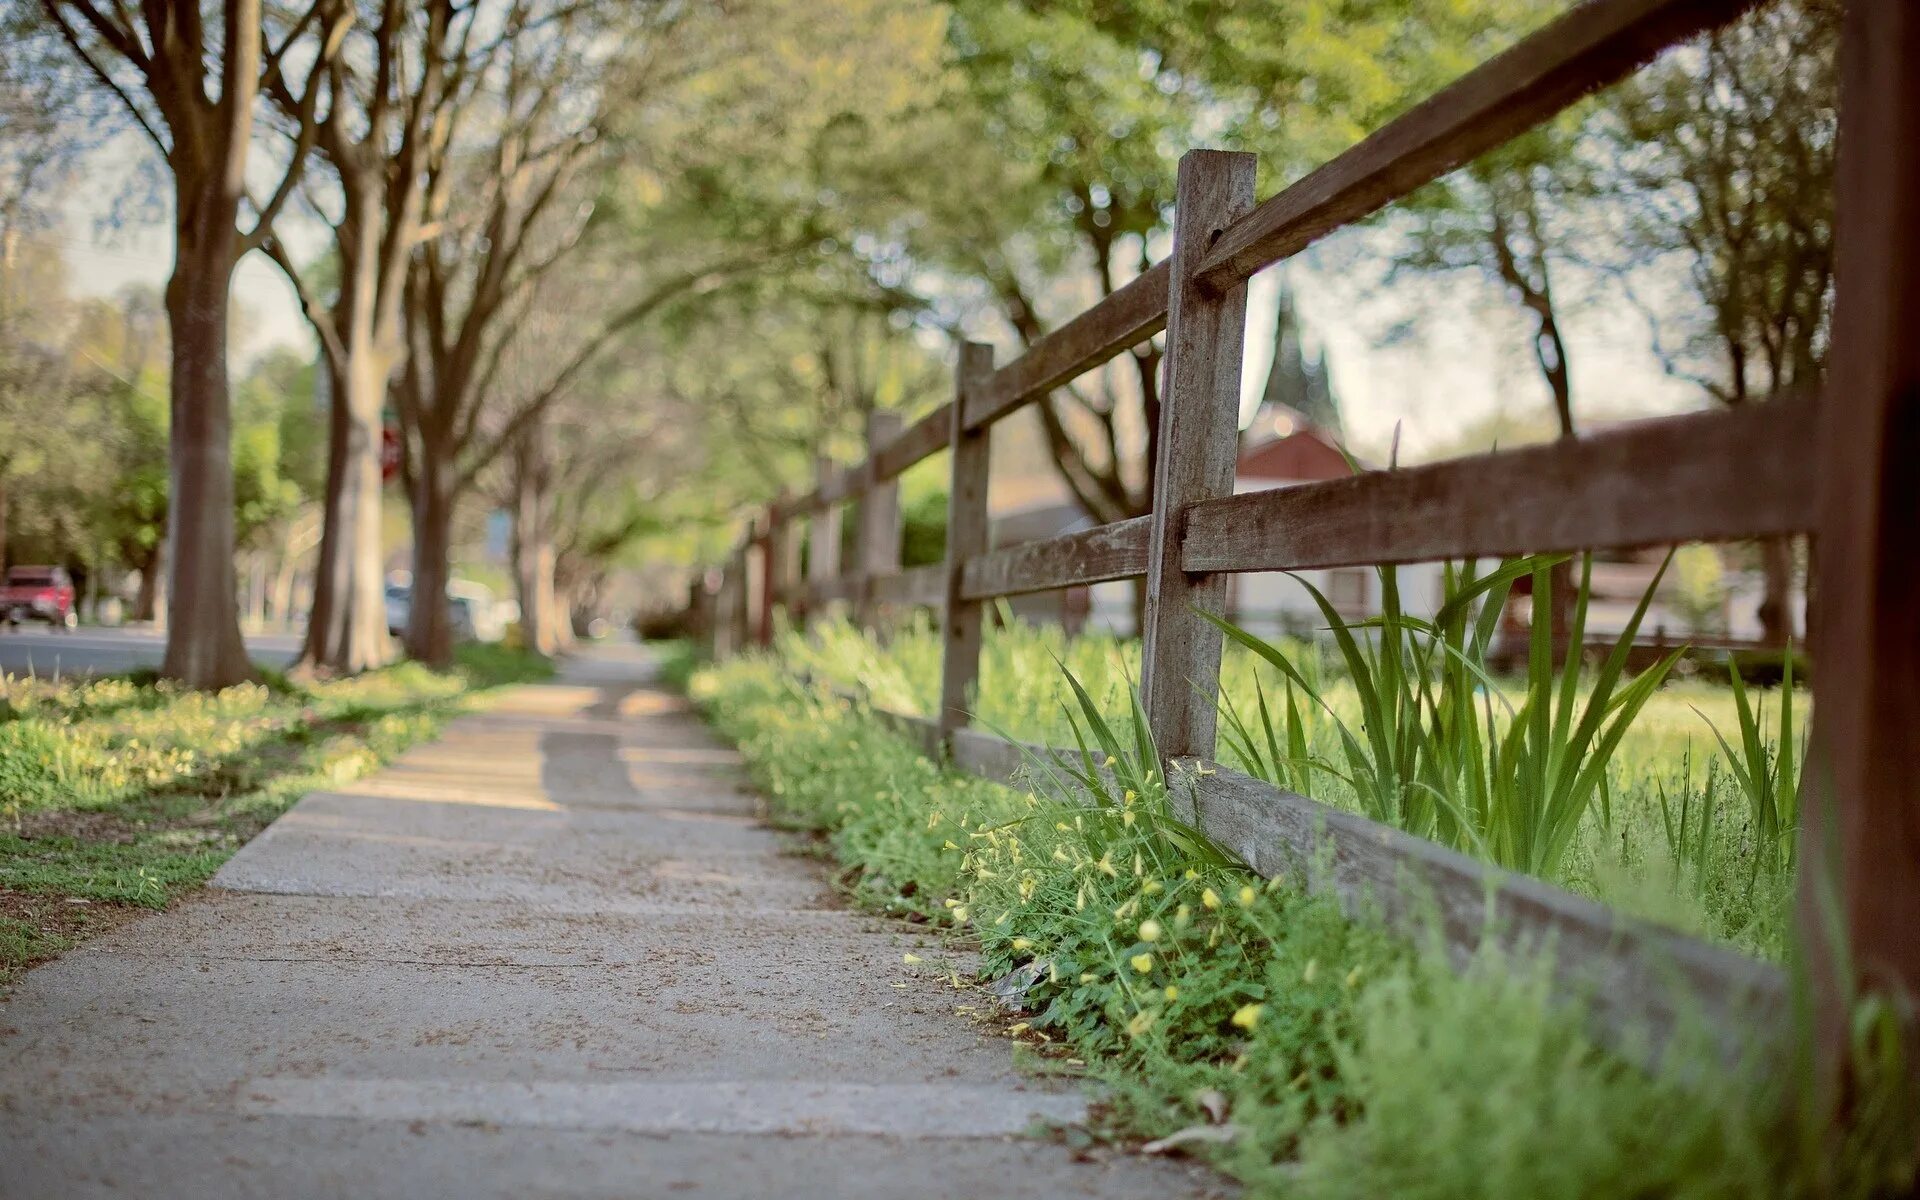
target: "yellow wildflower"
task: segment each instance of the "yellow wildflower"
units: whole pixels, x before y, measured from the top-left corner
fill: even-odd
[[[1150,973],[1154,966],[1154,957],[1149,953],[1143,952],[1132,957],[1129,961],[1135,971],[1142,974]]]
[[[1138,935],[1143,942],[1151,943],[1156,941],[1162,936],[1162,929],[1158,921],[1150,918],[1141,922],[1138,928]]]
[[[1143,1010],[1130,1020],[1126,1028],[1129,1035],[1135,1037],[1142,1036],[1152,1028],[1155,1018],[1155,1014],[1148,1010]]]
[[[1258,896],[1254,888],[1250,886],[1244,886],[1239,891],[1238,898],[1240,905],[1244,908],[1250,908]]]
[[[1171,1001],[1177,1000],[1179,995],[1179,991],[1177,987],[1173,985],[1168,985],[1163,990],[1163,994],[1166,1000]]]
[[[902,959],[903,963],[910,964],[916,964],[924,962],[924,959],[920,956],[911,952],[903,953]]]
[[[1030,949],[1034,943],[1030,939],[1023,937],[1016,937],[1011,941],[1011,946],[1014,950],[1019,951]]]
[[[1219,908],[1221,903],[1220,897],[1210,887],[1203,890],[1201,897],[1201,903],[1207,910],[1214,910]]]
[[[1231,1022],[1234,1026],[1247,1030],[1252,1030],[1261,1018],[1265,1007],[1261,1004],[1254,1003],[1241,1006],[1231,1017]]]

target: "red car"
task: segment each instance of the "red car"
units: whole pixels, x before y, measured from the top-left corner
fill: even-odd
[[[0,586],[0,620],[10,627],[26,620],[41,620],[56,628],[72,630],[78,623],[75,608],[75,590],[68,572],[60,566],[15,566],[7,570],[4,584]]]

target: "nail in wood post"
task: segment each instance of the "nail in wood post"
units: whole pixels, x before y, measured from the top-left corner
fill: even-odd
[[[1841,57],[1841,128],[1836,188],[1836,292],[1832,344],[1820,419],[1819,523],[1815,546],[1813,647],[1817,696],[1802,834],[1800,914],[1819,1006],[1818,1027],[1827,1065],[1837,1066],[1846,1049],[1848,983],[1920,992],[1920,740],[1920,533],[1920,476],[1913,463],[1920,446],[1920,154],[1920,9],[1905,0],[1857,0],[1846,8]],[[1838,915],[1857,980],[1839,979],[1827,921]]]
[[[967,431],[962,422],[968,399],[985,385],[993,370],[993,348],[982,343],[962,342],[956,373],[956,395],[952,407],[950,487],[946,547],[946,589],[942,620],[944,634],[941,697],[937,718],[942,740],[968,723],[969,694],[977,682],[982,638],[982,601],[962,599],[961,584],[966,561],[988,550],[988,501],[990,426]]]
[[[808,579],[810,586],[807,609],[809,617],[825,612],[827,605],[819,601],[820,590],[831,585],[839,576],[841,553],[841,529],[837,505],[828,504],[816,509],[810,519]],[[833,473],[831,461],[823,456],[816,459],[815,481],[817,489],[825,485]]]
[[[1210,294],[1194,280],[1195,269],[1224,229],[1254,206],[1255,159],[1251,154],[1198,150],[1185,153],[1179,165],[1170,271],[1165,370],[1148,560],[1142,684],[1145,709],[1161,755],[1212,757],[1222,638],[1194,609],[1221,612],[1225,606],[1226,575],[1188,576],[1179,569],[1186,507],[1198,501],[1231,494],[1234,484],[1246,288],[1244,282],[1223,294]]]
[[[900,571],[902,531],[898,480],[874,481],[870,477],[859,501],[857,528],[860,622],[866,628],[877,629],[880,622],[880,606],[875,596],[875,580]],[[870,470],[875,453],[898,437],[904,427],[898,413],[881,411],[869,414],[867,424],[867,463]]]

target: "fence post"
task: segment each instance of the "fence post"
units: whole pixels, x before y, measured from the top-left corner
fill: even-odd
[[[980,343],[962,342],[959,348],[950,440],[951,454],[947,533],[945,546],[946,586],[942,616],[943,640],[941,695],[937,718],[943,745],[951,734],[968,723],[967,703],[978,676],[982,637],[983,604],[979,601],[962,599],[961,586],[965,562],[988,549],[988,505],[990,426],[968,431],[964,425],[968,397],[981,391],[993,371],[993,347]]]
[[[1799,917],[1815,990],[1826,1099],[1832,1102],[1847,1048],[1848,997],[1859,982],[1920,997],[1920,798],[1920,592],[1920,542],[1913,521],[1920,508],[1920,482],[1912,460],[1920,435],[1920,171],[1920,9],[1899,0],[1861,0],[1846,6],[1840,59],[1840,136],[1836,188],[1836,295],[1825,393],[1819,408],[1819,500],[1812,621],[1816,700],[1801,838]],[[1845,946],[1832,944],[1835,930],[1844,930]],[[1851,962],[1854,979],[1835,973]]]
[[[751,579],[750,568],[752,539],[750,530],[732,551],[729,574],[733,580],[726,617],[729,627],[730,652],[736,654],[746,647],[750,634]]]
[[[774,637],[776,609],[786,605],[791,620],[794,604],[793,592],[798,573],[799,559],[796,524],[792,518],[789,497],[783,493],[767,510],[765,546],[765,602],[760,617],[759,639],[762,645],[770,645]]]
[[[1170,264],[1164,395],[1161,407],[1148,562],[1142,677],[1144,707],[1162,757],[1213,756],[1222,637],[1193,610],[1221,611],[1225,599],[1226,576],[1187,576],[1179,566],[1187,505],[1233,492],[1247,287],[1243,282],[1221,295],[1205,290],[1194,277],[1195,269],[1223,230],[1253,207],[1256,157],[1250,154],[1193,149],[1179,163]]]
[[[823,504],[816,508],[810,518],[808,581],[814,592],[836,580],[840,572],[841,531],[838,506],[834,504]],[[831,460],[822,455],[816,458],[815,479],[816,492],[825,485],[833,473]],[[810,591],[807,607],[809,618],[826,605],[815,603],[817,596]]]
[[[866,474],[858,508],[856,530],[859,622],[865,627],[877,630],[880,622],[880,605],[873,591],[876,577],[895,573],[900,569],[902,533],[899,485],[897,478],[878,482],[870,475],[875,452],[898,437],[904,426],[897,412],[876,411],[868,414],[866,433],[867,459]]]
[[[743,644],[765,644],[764,631],[770,627],[771,611],[771,594],[770,529],[769,514],[759,512],[753,516],[743,536],[741,555],[744,583]]]

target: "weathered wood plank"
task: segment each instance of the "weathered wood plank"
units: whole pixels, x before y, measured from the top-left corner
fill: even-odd
[[[1759,0],[1589,0],[1475,69],[1269,200],[1223,235],[1199,268],[1204,285],[1220,292],[1275,262],[1285,260],[1334,230],[1360,220],[1553,116],[1585,95],[1625,77],[1667,47],[1729,21]]]
[[[968,400],[963,410],[963,428],[969,431],[985,427],[1049,391],[1100,365],[1120,352],[1150,338],[1164,328],[1167,309],[1167,264],[1163,261],[1029,347],[1026,353],[995,372],[989,385]]]
[[[824,605],[839,596],[830,591],[839,580],[841,565],[842,529],[838,510],[831,504],[820,504],[810,511],[807,550],[807,584],[803,608],[809,617],[820,613]],[[815,469],[816,487],[814,495],[819,495],[835,471],[830,460],[823,456],[816,459]]]
[[[1588,998],[1601,1033],[1627,1041],[1643,1033],[1656,1048],[1681,1018],[1702,1018],[1727,1036],[1729,1050],[1761,1031],[1777,1031],[1787,1007],[1785,974],[1771,966],[1667,929],[1621,916],[1601,905],[1530,877],[1501,870],[1425,840],[1217,766],[1200,776],[1198,760],[1182,760],[1170,776],[1176,788],[1191,795],[1201,829],[1263,876],[1291,875],[1313,890],[1336,896],[1350,912],[1377,911],[1391,927],[1416,937],[1427,935],[1434,921],[1455,963],[1464,963],[1490,933],[1509,949],[1551,947],[1560,994]]]
[[[961,569],[960,595],[972,601],[1140,576],[1145,572],[1150,519],[1142,516],[1040,541],[1011,545],[966,559]]]
[[[1839,156],[1836,187],[1836,292],[1832,344],[1817,443],[1820,483],[1812,635],[1818,669],[1801,859],[1800,923],[1813,965],[1826,1102],[1839,1096],[1854,985],[1865,982],[1892,995],[1920,993],[1920,773],[1920,489],[1914,458],[1920,447],[1920,154],[1920,8],[1909,2],[1848,4],[1842,34]],[[1850,961],[1858,977],[1838,978],[1833,968]],[[1834,930],[1844,929],[1845,947],[1833,946]]]
[[[947,408],[950,423],[951,459],[942,628],[942,684],[936,723],[944,736],[967,725],[973,689],[977,686],[982,637],[982,608],[976,597],[965,594],[963,568],[986,548],[989,529],[988,498],[991,428],[966,429],[961,422],[969,397],[988,383],[993,367],[993,348],[979,343],[965,342],[960,345],[955,399]]]
[[[920,419],[873,452],[871,462],[872,477],[876,480],[887,480],[898,476],[917,463],[947,447],[950,443],[952,418],[950,405],[945,405]]]
[[[870,594],[874,603],[899,607],[940,607],[945,601],[947,572],[944,564],[932,564],[873,577],[870,581]]]
[[[872,586],[875,579],[898,572],[901,558],[903,531],[898,480],[873,478],[872,466],[877,448],[889,443],[901,433],[901,418],[895,412],[877,411],[868,414],[866,437],[870,455],[863,467],[864,486],[858,494],[856,516],[856,573],[863,579],[857,614],[862,627],[874,629],[878,618],[878,601]]]
[[[854,576],[837,576],[832,578],[810,580],[807,589],[808,607],[810,612],[817,614],[822,612],[826,606],[838,602],[850,603],[858,599],[862,582]]]
[[[1796,532],[1811,528],[1814,514],[1814,406],[1804,400],[1782,399],[1745,408],[1652,420],[1580,439],[1345,479],[1231,496],[1196,504],[1188,512],[1181,564],[1190,572],[1266,571],[1726,539]]]
[[[1214,294],[1200,288],[1194,274],[1206,252],[1226,228],[1253,207],[1255,156],[1215,151],[1189,151],[1179,162],[1170,273],[1164,395],[1161,406],[1148,551],[1141,689],[1146,716],[1161,754],[1213,756],[1222,634],[1195,609],[1218,612],[1225,608],[1226,577],[1188,574],[1179,559],[1187,507],[1196,502],[1233,493],[1246,303],[1245,284]]]

